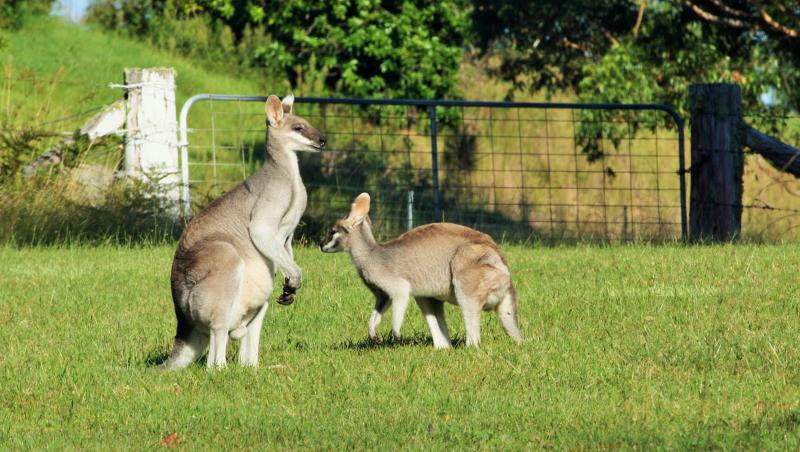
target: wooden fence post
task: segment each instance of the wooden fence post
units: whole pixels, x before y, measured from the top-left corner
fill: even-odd
[[[741,229],[743,180],[742,119],[741,94],[738,86],[731,84],[699,84],[690,86],[691,148],[690,239],[694,241],[725,241],[738,239]]]
[[[170,211],[178,216],[180,204],[180,178],[178,160],[177,125],[175,98],[175,70],[165,68],[125,68],[124,75],[127,104],[126,135],[125,139],[124,168],[126,175],[155,184],[159,187],[159,193],[168,203]]]

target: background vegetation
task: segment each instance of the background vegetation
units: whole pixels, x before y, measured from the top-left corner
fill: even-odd
[[[791,1],[703,0],[664,1],[630,0],[577,1],[452,0],[433,2],[418,0],[352,0],[292,1],[172,0],[156,2],[138,0],[100,1],[92,9],[90,21],[186,54],[201,49],[232,50],[237,46],[241,52],[225,51],[226,56],[204,51],[211,59],[285,73],[294,85],[322,80],[324,88],[341,95],[424,98],[456,96],[455,78],[461,58],[481,54],[497,56],[501,63],[494,73],[513,83],[508,96],[522,90],[555,92],[572,89],[584,101],[635,102],[645,99],[685,108],[689,83],[727,81],[742,84],[748,107],[761,106],[760,96],[769,91],[772,105],[795,109],[800,103],[796,88],[800,80],[798,42],[800,15]],[[207,43],[205,38],[225,40],[229,44]],[[190,39],[181,40],[180,27]],[[198,34],[195,26],[207,31]]]
[[[361,97],[440,98],[457,96],[456,79],[465,38],[467,21],[462,5],[457,1],[422,1],[340,0],[311,2],[302,0],[249,2],[206,0],[168,0],[164,2],[100,0],[92,9],[89,20],[168,49],[223,65],[235,65],[252,73],[267,72],[278,78],[287,78],[293,86],[313,87],[315,92]]]
[[[33,2],[9,1],[2,4],[4,86],[0,159],[3,199],[0,203],[0,241],[19,243],[57,242],[64,237],[82,237],[94,242],[136,224],[118,213],[127,209],[144,219],[142,225],[159,224],[158,233],[130,232],[129,237],[173,237],[175,227],[152,215],[161,208],[130,197],[129,187],[112,181],[120,157],[119,141],[72,145],[73,159],[30,180],[17,173],[41,153],[56,146],[102,106],[120,98],[122,91],[108,88],[126,66],[172,66],[178,70],[178,103],[197,92],[259,93],[295,90],[305,95],[495,99],[505,98],[627,102],[665,102],[685,112],[687,85],[694,82],[733,81],[744,88],[748,120],[791,143],[798,143],[796,108],[798,17],[790,2],[720,1],[670,1],[534,2],[325,0],[316,2],[169,0],[96,1],[80,27],[44,15],[51,3],[41,0]],[[785,231],[798,231],[794,206],[798,190],[795,182],[753,155],[746,169],[746,203],[763,209],[745,211],[745,227],[757,238],[782,239]],[[631,126],[639,139],[659,134],[671,140],[670,122],[657,115],[628,118],[580,113],[578,119],[589,119],[574,130],[543,133],[574,137],[587,161],[566,160],[555,165],[598,167],[626,165],[620,149]],[[484,126],[468,128],[464,118],[441,111],[453,139],[443,143],[443,182],[480,187],[496,184],[494,170],[500,170],[502,182],[522,167],[513,157],[487,158]],[[332,163],[391,193],[391,202],[401,202],[411,181],[427,187],[430,181],[414,165],[397,168],[410,146],[406,141],[388,150],[402,157],[348,156]],[[509,191],[457,193],[458,198],[487,208],[477,213],[495,221],[540,221],[544,200]],[[258,164],[263,134],[260,122],[245,155],[214,155],[199,147],[212,147],[195,134],[198,156],[233,163],[236,177],[204,186],[194,197],[200,207]],[[87,174],[99,173],[114,186],[115,196],[85,196]],[[423,118],[398,127],[400,133],[425,134]],[[325,202],[345,204],[352,193],[322,193]],[[209,130],[214,117],[193,117],[193,128]],[[516,134],[511,123],[488,131],[498,136]],[[368,145],[363,139],[341,145],[341,149],[361,149]],[[547,140],[533,140],[525,146],[566,146]],[[358,165],[379,168],[373,175],[358,174]],[[225,145],[241,139],[230,134],[215,137]],[[323,170],[316,175],[321,182],[338,176]],[[49,211],[31,197],[35,195],[55,206]],[[673,158],[657,163],[672,172]],[[372,131],[384,126],[366,123],[358,126]],[[426,112],[398,112],[413,119]],[[423,136],[409,144],[419,150]],[[79,212],[99,212],[91,220]],[[607,121],[626,121],[622,128]],[[509,139],[501,145],[515,149]],[[374,111],[363,116],[374,121]],[[75,215],[57,214],[57,208]],[[501,212],[496,205],[511,205]]]
[[[134,41],[89,28],[80,28],[52,17],[32,17],[18,29],[4,31],[5,49],[0,49],[3,65],[0,100],[0,242],[23,244],[71,242],[154,242],[173,241],[181,228],[165,212],[162,203],[152,197],[154,187],[132,186],[126,181],[115,180],[114,174],[122,155],[121,138],[115,137],[94,143],[79,139],[66,150],[69,155],[62,164],[40,170],[32,176],[24,174],[24,167],[44,152],[55,147],[74,134],[88,118],[124,95],[121,90],[109,87],[110,82],[122,83],[122,72],[125,67],[173,66],[178,73],[177,102],[182,103],[192,95],[202,91],[263,92],[269,79],[251,79],[211,71],[188,60]]]
[[[472,18],[481,50],[499,53],[503,63],[497,72],[520,89],[575,89],[580,99],[587,101],[634,102],[646,99],[675,106],[685,113],[688,100],[687,91],[690,83],[717,82],[738,83],[742,88],[747,111],[763,108],[760,96],[769,91],[773,107],[796,109],[800,102],[797,86],[800,79],[797,27],[800,23],[796,5],[790,1],[765,2],[742,0],[683,0],[679,1],[615,0],[562,2],[546,0],[531,2],[536,8],[520,8],[517,1],[476,2]],[[497,23],[504,25],[501,33],[491,27]]]

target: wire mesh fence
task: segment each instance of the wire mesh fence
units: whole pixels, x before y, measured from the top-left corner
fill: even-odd
[[[29,130],[47,132],[53,135],[62,135],[73,132],[88,118],[100,111],[107,105],[120,98],[120,91],[107,88],[109,84],[101,85],[97,83],[92,91],[85,91],[85,87],[70,79],[60,72],[48,77],[35,76],[24,72],[14,72],[6,67],[6,74],[0,76],[0,127],[5,131]],[[64,98],[70,99],[65,103]]]
[[[89,140],[81,136],[80,129],[89,120],[122,96],[120,90],[109,89],[108,85],[89,91],[67,78],[65,73],[59,72],[49,77],[35,76],[24,71],[13,71],[7,66],[4,75],[0,76],[0,176],[10,176],[24,169],[30,170],[40,163],[47,167],[51,162],[63,166],[93,165],[113,171],[119,163],[121,156],[120,148],[122,140],[121,133],[106,140]],[[51,150],[58,150],[59,157],[56,162],[48,160],[54,154],[46,154]]]
[[[742,200],[742,237],[747,240],[775,242],[780,241],[797,241],[800,237],[800,181],[794,176],[772,165],[760,155],[745,150],[744,185]],[[793,114],[751,114],[744,117],[745,122],[795,148],[800,148],[800,116]]]
[[[665,107],[648,105],[599,105],[437,101],[376,101],[345,99],[297,99],[294,113],[303,116],[327,136],[328,146],[324,152],[300,155],[301,170],[309,196],[308,210],[301,226],[304,235],[315,238],[325,227],[346,214],[354,197],[364,190],[373,196],[372,218],[378,234],[387,238],[417,225],[439,220],[469,225],[504,240],[676,240],[685,234],[685,216],[680,118]],[[200,207],[252,173],[262,161],[266,129],[262,97],[206,96],[198,104],[185,109],[182,127],[186,128],[186,180],[195,208]]]
[[[61,71],[49,77],[35,76],[22,70],[13,71],[6,65],[4,77],[0,76],[0,243],[26,245],[76,243],[159,243],[177,239],[181,226],[176,220],[169,202],[164,200],[162,190],[153,184],[122,177],[123,150],[127,134],[124,124],[126,110],[123,90],[110,87],[108,83],[76,82]]]
[[[685,234],[682,188],[680,118],[657,106],[638,106],[435,101],[379,101],[344,99],[298,99],[294,109],[328,136],[329,147],[320,154],[300,154],[302,171],[311,199],[300,231],[310,238],[346,212],[353,197],[366,190],[374,197],[373,217],[378,233],[386,239],[419,224],[435,221],[450,221],[472,226],[505,240],[674,240]],[[102,175],[85,176],[106,180],[117,169],[122,155],[122,135],[104,141],[69,141],[88,119],[119,98],[122,92],[99,83],[95,91],[78,94],[81,86],[59,74],[43,78],[20,72],[0,76],[2,172],[30,164],[44,152],[65,143],[65,164],[81,165],[80,177],[87,169],[102,168]],[[262,97],[230,96],[198,103],[189,111],[187,148],[190,197],[196,210],[254,172],[263,160],[266,129]],[[800,240],[800,181],[745,148],[742,237],[747,240],[774,242]],[[763,113],[745,116],[744,121],[794,147],[800,146],[800,115]],[[56,102],[66,96],[75,101]]]

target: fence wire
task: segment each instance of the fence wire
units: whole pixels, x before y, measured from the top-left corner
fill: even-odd
[[[593,108],[579,105],[447,102],[437,105],[347,100],[297,99],[294,113],[304,117],[327,136],[328,146],[322,153],[300,153],[301,171],[310,199],[300,232],[314,239],[334,221],[346,214],[353,199],[364,190],[373,196],[372,218],[379,236],[391,237],[414,226],[435,221],[449,221],[471,226],[506,240],[680,240],[683,225],[679,128],[669,112],[652,109]],[[266,135],[262,97],[209,99],[192,107],[186,148],[190,194],[196,210],[252,173],[262,162]]]
[[[374,197],[373,217],[379,234],[385,239],[428,221],[450,221],[472,226],[508,240],[675,240],[683,234],[679,129],[669,112],[650,108],[622,109],[611,106],[598,110],[579,105],[448,102],[395,103],[360,100],[298,99],[294,109],[328,136],[329,147],[320,154],[300,154],[303,176],[311,198],[301,231],[310,239],[347,211],[354,196],[366,190]],[[196,210],[254,172],[263,161],[265,134],[263,98],[231,98],[198,103],[191,109],[187,150],[190,196]],[[98,82],[96,92],[70,95],[76,102],[53,102],[64,91],[78,85],[62,76],[35,78],[22,73],[0,77],[2,91],[0,141],[6,162],[9,155],[24,165],[73,136],[82,123],[119,97],[120,92]],[[800,239],[800,181],[745,149],[744,188],[742,207],[742,238],[760,241],[794,241]],[[745,116],[746,123],[795,147],[800,146],[800,115],[768,113]],[[92,152],[81,153],[80,162],[116,170],[122,153],[116,137],[106,145],[78,143]],[[436,131],[432,134],[431,109],[436,116]]]
[[[69,166],[90,165],[94,167],[102,167],[109,172],[116,170],[121,157],[120,146],[121,137],[115,137],[96,141],[75,142],[79,135],[79,129],[91,118],[120,97],[120,91],[106,88],[86,92],[84,84],[69,80],[61,72],[50,78],[34,77],[22,71],[18,74],[6,67],[6,74],[0,77],[0,175],[11,176],[55,148],[64,153],[59,160],[60,164]],[[104,85],[90,85],[99,88]]]
[[[797,241],[800,237],[800,181],[794,176],[775,167],[757,153],[745,151],[744,184],[742,203],[742,237],[749,240],[760,241]],[[764,113],[745,115],[745,122],[759,130],[780,140],[796,148],[800,148],[800,116],[793,114],[779,114]]]

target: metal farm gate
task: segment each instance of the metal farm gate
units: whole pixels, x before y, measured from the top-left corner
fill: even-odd
[[[298,234],[314,240],[336,219],[346,214],[353,199],[364,190],[373,195],[372,217],[377,235],[388,238],[414,226],[435,221],[448,221],[475,227],[501,240],[595,240],[608,241],[651,240],[666,241],[686,238],[686,197],[683,120],[671,107],[655,104],[599,104],[309,98],[296,98],[294,113],[304,117],[328,137],[328,147],[322,153],[299,153],[301,172],[309,194],[308,208]],[[186,101],[179,116],[183,207],[187,216],[252,173],[262,163],[265,141],[264,96],[199,94]]]

